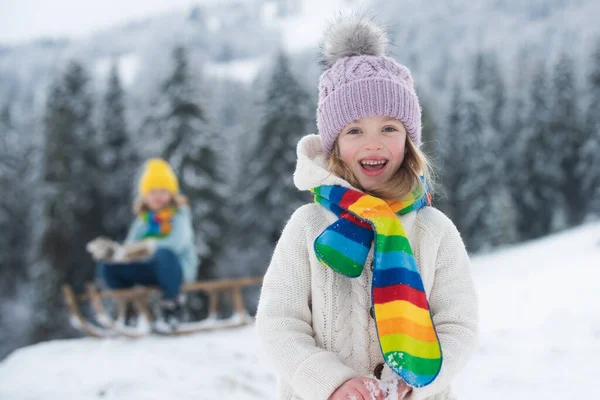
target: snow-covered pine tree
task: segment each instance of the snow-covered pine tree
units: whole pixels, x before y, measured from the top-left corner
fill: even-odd
[[[68,154],[74,153],[72,133],[67,128],[68,115],[66,94],[61,82],[58,78],[50,89],[46,103],[45,128],[46,142],[44,154],[44,181],[41,199],[44,203],[42,219],[37,221],[46,225],[36,228],[44,231],[39,235],[43,243],[38,243],[39,253],[34,263],[30,268],[34,291],[34,312],[29,341],[33,343],[53,337],[64,330],[63,324],[67,323],[66,315],[61,311],[59,292],[60,283],[65,281],[71,243],[71,238],[75,236],[73,210],[69,209],[68,204],[73,202],[72,190],[68,187],[70,179],[70,162]],[[61,196],[66,201],[60,202]]]
[[[456,203],[457,195],[457,190],[460,186],[467,178],[466,170],[463,164],[463,160],[458,157],[458,152],[460,141],[460,136],[459,128],[461,124],[461,110],[463,106],[463,89],[460,84],[460,82],[456,82],[453,88],[450,103],[448,107],[449,111],[446,122],[440,132],[440,163],[439,172],[440,180],[438,188],[438,194],[434,199],[434,204],[438,207],[452,219],[456,224],[459,216],[458,204]]]
[[[93,278],[94,274],[93,262],[85,250],[85,244],[102,233],[102,200],[99,180],[103,178],[97,162],[95,151],[95,129],[92,123],[92,96],[89,89],[89,79],[82,65],[72,61],[67,67],[64,76],[52,85],[46,104],[45,127],[45,144],[43,158],[43,216],[37,228],[42,230],[37,261],[31,269],[35,286],[35,312],[31,335],[32,342],[63,336],[68,327],[60,290],[63,283],[68,282],[75,286],[76,290],[81,290],[84,282]]]
[[[439,203],[441,209],[454,221],[462,235],[470,251],[477,251],[515,240],[514,216],[505,212],[511,208],[510,197],[499,176],[499,169],[497,165],[499,138],[500,134],[491,123],[495,111],[502,112],[504,89],[498,74],[489,72],[497,71],[495,66],[487,67],[488,61],[481,53],[475,59],[474,74],[468,88],[464,88],[460,81],[456,82],[452,92],[447,120],[441,138],[441,164],[440,171],[444,194]]]
[[[488,172],[485,197],[488,201],[487,210],[483,217],[484,224],[482,228],[489,235],[487,245],[495,246],[516,241],[517,229],[514,223],[514,213],[507,213],[508,210],[512,210],[514,206],[509,187],[511,183],[507,180],[508,158],[509,149],[517,138],[507,129],[506,106],[506,87],[495,52],[478,52],[475,57],[472,88],[477,95],[483,124],[482,141],[482,163],[485,167],[482,171],[476,170],[478,174]]]
[[[220,152],[220,159],[231,167],[224,176],[229,196],[240,179],[238,175],[244,170],[243,163],[246,157],[246,153],[252,148],[252,141],[256,138],[252,133],[258,131],[258,108],[254,89],[251,85],[231,80],[219,80],[214,83],[212,90],[214,98],[206,112],[212,117],[211,124],[216,132],[220,132],[219,137],[222,145],[227,151]]]
[[[508,92],[510,97],[506,106],[507,121],[506,126],[504,148],[498,153],[502,155],[504,168],[501,173],[512,207],[512,212],[515,219],[513,237],[515,242],[521,239],[522,228],[518,221],[532,217],[524,214],[531,212],[526,205],[523,194],[529,182],[531,171],[525,167],[524,159],[529,156],[526,152],[525,144],[529,142],[527,135],[531,133],[531,129],[526,129],[529,119],[527,105],[528,85],[532,75],[530,69],[529,49],[525,48],[520,49],[512,84]]]
[[[435,184],[429,189],[433,195],[433,203],[435,206],[442,205],[443,208],[446,198],[444,192],[443,185],[437,181],[439,172],[441,171],[443,150],[442,147],[446,144],[441,144],[441,140],[443,135],[438,128],[433,117],[430,112],[430,108],[427,102],[421,97],[420,101],[422,109],[422,144],[421,149],[428,159],[431,169],[432,177]]]
[[[11,153],[13,149],[11,143],[14,138],[14,125],[12,120],[11,107],[10,103],[6,102],[0,110],[0,187],[13,188],[13,175],[15,167],[15,161],[12,157]],[[2,240],[0,243],[0,292],[4,294],[8,291],[12,291],[15,286],[14,278],[14,273],[23,271],[22,265],[14,265],[13,263],[16,253],[12,248],[12,240]],[[18,221],[13,217],[12,202],[5,196],[0,197],[0,229],[8,234],[11,234],[13,226],[18,226]],[[12,192],[11,190],[6,192],[9,196]],[[8,293],[6,296],[14,295],[14,293]]]
[[[202,94],[196,84],[197,78],[191,70],[185,48],[177,46],[173,52],[174,69],[172,73],[162,84],[159,104],[151,121],[155,124],[155,138],[159,140],[160,146],[155,154],[169,161],[179,178],[181,192],[189,197],[193,220],[197,250],[200,258],[200,267],[203,276],[214,275],[214,257],[218,252],[225,226],[224,210],[224,177],[225,171],[220,156],[219,141],[209,125],[202,104]]]
[[[310,196],[297,190],[293,182],[293,176],[296,160],[296,144],[303,135],[314,131],[314,119],[315,106],[306,92],[298,83],[290,71],[288,57],[281,52],[276,58],[270,78],[267,85],[258,137],[252,150],[243,164],[244,171],[237,186],[236,219],[234,237],[241,256],[239,260],[244,263],[243,269],[250,273],[263,273],[267,266],[271,251],[279,237],[284,224],[299,205],[310,201]]]
[[[133,186],[139,165],[137,153],[127,128],[125,105],[125,95],[120,80],[118,68],[116,64],[111,68],[107,84],[107,88],[103,98],[100,124],[101,128],[96,136],[96,149],[99,168],[104,176],[101,189],[103,202],[102,207],[104,234],[118,241],[123,240],[126,235],[128,227],[132,219]]]
[[[36,161],[33,157],[34,147],[30,137],[36,135],[30,128],[34,119],[31,107],[25,108],[26,112],[21,112],[24,108],[23,103],[10,99],[0,109],[0,187],[5,188],[0,199],[0,230],[4,233],[0,243],[0,360],[15,349],[28,344],[29,314],[29,288],[31,284],[28,276],[31,245],[33,240],[32,211],[36,187],[33,180],[33,171]]]
[[[584,185],[584,196],[589,199],[589,211],[600,217],[600,39],[598,39],[593,53],[591,57],[590,68],[591,70],[588,77],[587,84],[589,91],[588,104],[586,112],[585,127],[587,138],[581,149],[581,167],[580,175],[582,176]]]
[[[0,109],[0,131],[2,135],[0,139],[2,142],[0,143],[3,147],[1,149],[6,148],[8,137],[8,133],[14,129],[14,125],[12,121],[11,107],[11,103],[7,100]]]
[[[523,47],[519,52],[516,62],[515,71],[508,91],[510,94],[510,99],[507,99],[506,110],[507,123],[506,126],[507,130],[506,133],[511,139],[509,149],[518,142],[521,142],[523,130],[527,119],[527,84],[530,82],[532,75],[530,63],[529,48]],[[515,151],[509,151],[509,155],[515,157]]]
[[[488,119],[491,126],[498,135],[506,130],[505,123],[506,119],[504,117],[506,102],[506,90],[503,78],[500,69],[499,63],[495,54],[491,52],[478,52],[475,56],[473,72],[473,90],[480,94],[485,118]]]
[[[260,108],[258,104],[255,86],[232,80],[221,80],[216,82],[212,89],[214,97],[206,111],[212,116],[211,123],[215,132],[219,132],[219,165],[227,165],[227,169],[224,175],[225,195],[225,200],[222,206],[224,222],[224,228],[221,232],[220,246],[218,246],[219,253],[215,257],[215,262],[218,268],[214,272],[221,277],[240,276],[245,274],[238,261],[233,259],[237,256],[231,252],[229,243],[236,240],[237,235],[235,227],[238,216],[236,212],[229,212],[237,207],[237,197],[239,193],[238,183],[242,181],[242,176],[245,172],[245,166],[249,152],[253,149],[260,118],[259,112]],[[247,298],[252,302],[256,299]]]
[[[424,101],[423,96],[420,96],[420,100],[422,111],[422,145],[421,149],[429,158],[433,165],[438,165],[440,154],[440,146],[437,127],[436,128],[435,122],[430,112],[430,107],[428,106],[429,102]]]
[[[558,189],[563,201],[562,207],[566,224],[571,226],[581,223],[587,212],[589,197],[585,196],[584,181],[584,171],[581,167],[580,148],[586,141],[586,133],[580,121],[578,113],[578,98],[574,75],[574,62],[568,54],[563,53],[555,64],[554,71],[551,98],[552,99],[550,128],[552,143],[551,149],[554,162],[545,167],[557,168],[560,172]]]
[[[560,204],[557,200],[561,176],[558,158],[560,151],[556,146],[557,142],[554,138],[554,134],[550,129],[550,92],[545,63],[540,60],[533,70],[533,76],[529,90],[527,111],[528,117],[525,123],[520,167],[524,173],[517,175],[517,190],[513,195],[520,210],[520,216],[518,226],[521,237],[525,239],[540,237],[551,232],[553,217]]]
[[[173,68],[171,73],[162,83],[151,115],[146,122],[145,127],[150,132],[144,132],[151,135],[156,144],[150,151],[167,159],[171,164],[176,172],[180,171],[181,164],[185,154],[193,138],[206,130],[207,120],[204,111],[200,105],[200,95],[196,82],[196,78],[190,68],[186,48],[179,46],[174,48],[172,54]]]
[[[192,211],[194,218],[195,233],[197,249],[200,259],[200,265],[203,270],[202,277],[211,277],[215,275],[215,270],[218,266],[215,258],[225,244],[222,240],[226,227],[225,215],[227,211],[224,207],[225,201],[224,171],[221,164],[219,146],[213,134],[205,130],[204,137],[196,137],[189,151],[183,158],[179,175],[181,188],[190,198]]]
[[[493,138],[492,130],[484,115],[485,113],[481,106],[482,101],[478,93],[472,92],[465,95],[460,112],[456,138],[456,152],[454,156],[460,161],[459,174],[462,178],[455,190],[455,197],[453,201],[456,218],[455,222],[470,251],[480,251],[497,243],[498,224],[493,223],[499,219],[493,206],[493,197],[498,191],[498,187],[493,185],[494,156],[490,144]]]
[[[14,121],[11,103],[7,101],[0,110],[0,187],[6,188],[0,199],[0,231],[4,232],[2,241],[0,241],[0,296],[14,296],[19,283],[25,280],[27,275],[27,247],[30,239],[29,212],[32,199],[28,176],[31,167],[30,148],[26,140],[20,140],[17,123]]]

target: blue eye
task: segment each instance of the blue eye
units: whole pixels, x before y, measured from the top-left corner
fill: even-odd
[[[386,132],[393,132],[399,130],[395,128],[396,127],[390,126],[386,126],[383,130]]]
[[[350,130],[346,133],[349,134],[353,135],[355,134],[359,134],[360,132],[360,130],[356,128]]]

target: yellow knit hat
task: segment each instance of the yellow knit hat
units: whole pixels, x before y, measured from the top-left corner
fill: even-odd
[[[173,194],[177,194],[179,190],[178,180],[171,167],[165,160],[158,158],[154,158],[147,161],[141,178],[139,182],[139,191],[142,196],[147,195],[151,190],[160,189],[166,190]]]

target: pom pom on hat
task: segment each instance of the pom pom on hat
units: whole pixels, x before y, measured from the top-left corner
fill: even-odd
[[[142,175],[139,182],[139,193],[143,196],[147,195],[152,190],[166,190],[173,194],[177,194],[179,190],[178,180],[171,167],[165,160],[158,158],[153,158],[146,162]]]
[[[333,150],[337,137],[343,128],[354,121],[370,116],[386,116],[398,119],[403,123],[412,142],[418,147],[421,143],[421,110],[410,71],[405,67],[386,55],[387,37],[385,30],[370,20],[366,20],[356,13],[348,16],[340,16],[327,28],[321,46],[322,63],[326,68],[319,80],[319,101],[317,109],[317,127],[325,149],[328,154]]]
[[[332,67],[338,60],[347,57],[363,55],[368,55],[380,57],[386,55],[386,48],[389,42],[385,30],[369,20],[362,19],[356,12],[348,16],[340,15],[326,30],[321,45],[321,64],[328,68]]]

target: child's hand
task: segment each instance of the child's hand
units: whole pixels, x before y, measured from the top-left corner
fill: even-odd
[[[141,241],[128,243],[123,246],[123,253],[122,257],[124,261],[133,261],[147,258],[153,255],[156,249],[156,240],[152,239],[146,239]]]
[[[118,246],[119,245],[108,238],[104,237],[98,237],[86,245],[86,249],[92,256],[96,261],[111,261]]]
[[[403,381],[402,380],[398,380],[397,388],[398,400],[402,400],[406,398],[412,391],[412,387],[411,387]]]
[[[401,379],[386,365],[385,365],[382,371],[381,376],[381,386],[384,393],[384,399],[397,400],[395,399],[402,400],[408,397],[408,395],[412,392],[412,388]]]
[[[358,377],[347,381],[338,388],[334,392],[329,398],[329,400],[383,400],[381,392],[379,389],[379,385],[376,379],[364,377]]]

